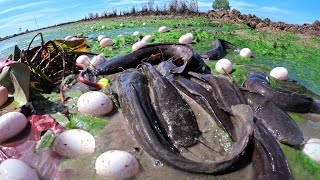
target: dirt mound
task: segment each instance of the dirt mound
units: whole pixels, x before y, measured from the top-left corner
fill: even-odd
[[[309,36],[320,38],[320,21],[316,20],[313,24],[306,23],[302,25],[294,24],[289,24],[282,22],[273,22],[269,19],[268,18],[264,19],[263,20],[254,15],[248,14],[250,15],[241,14],[238,10],[234,9],[231,11],[225,11],[227,10],[219,11],[209,11],[206,13],[206,17],[213,19],[224,20],[222,21],[231,22],[243,23],[254,29],[263,29],[278,30],[282,30],[290,32],[297,33]]]

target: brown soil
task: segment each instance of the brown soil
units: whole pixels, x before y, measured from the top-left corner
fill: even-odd
[[[269,19],[267,18],[262,20],[254,15],[248,14],[250,15],[241,14],[238,10],[234,9],[231,11],[209,11],[205,13],[206,17],[213,19],[222,20],[226,22],[230,22],[243,23],[254,29],[263,30],[280,30],[304,35],[313,37],[320,38],[320,21],[316,20],[313,24],[310,24],[306,23],[302,25],[294,24],[289,24],[282,22],[273,22]]]
[[[310,37],[320,38],[320,21],[316,20],[313,24],[305,23],[303,25],[293,24],[289,24],[282,22],[272,22],[269,18],[261,19],[254,15],[248,14],[250,15],[241,14],[239,10],[234,9],[231,11],[224,10],[220,11],[213,11],[213,10],[206,12],[192,12],[180,13],[167,11],[159,12],[156,11],[152,12],[139,12],[132,14],[127,14],[122,16],[148,16],[152,15],[156,16],[167,15],[175,16],[194,17],[204,17],[229,23],[241,23],[245,24],[254,29],[265,31],[265,30],[270,31],[285,31],[294,33],[299,34],[303,36]]]

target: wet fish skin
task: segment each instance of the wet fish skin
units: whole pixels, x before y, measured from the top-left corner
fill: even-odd
[[[281,89],[276,89],[271,87],[268,82],[266,78],[263,78],[264,76],[260,74],[256,73],[251,73],[246,80],[243,85],[246,89],[252,92],[258,93],[273,101],[278,107],[285,111],[296,112],[301,113],[316,112],[314,113],[320,112],[316,102],[312,98],[305,95],[300,94],[288,91]]]
[[[252,159],[253,169],[254,169],[253,176],[253,180],[264,180],[268,179],[279,180],[292,180],[293,176],[291,172],[285,157],[279,145],[276,141],[260,121],[256,119],[254,127],[254,136],[253,141],[254,147]]]
[[[118,78],[117,87],[118,93],[120,106],[122,107],[125,118],[130,132],[141,145],[154,157],[158,157],[158,154],[151,148],[150,148],[148,143],[140,138],[145,132],[154,132],[154,136],[164,147],[169,149],[173,151],[177,151],[173,145],[171,141],[167,136],[163,134],[164,128],[158,122],[157,116],[151,104],[150,98],[148,94],[149,90],[147,81],[146,77],[142,75],[139,71],[123,72]],[[148,137],[147,138],[148,141],[153,141],[155,140]]]
[[[141,67],[143,73],[147,78],[150,89],[151,95],[152,93],[151,99],[153,106],[156,111],[161,124],[162,124],[173,143],[177,148],[184,147],[188,147],[193,145],[197,143],[197,140],[201,134],[195,116],[187,103],[183,99],[177,91],[172,84],[159,73],[151,64],[147,63],[143,63]]]
[[[253,122],[252,120],[253,116],[252,111],[249,107],[241,105],[233,108],[233,115],[234,119],[240,127],[237,128],[237,133],[241,139],[234,145],[234,147],[231,152],[224,158],[218,161],[205,161],[201,163],[192,161],[184,158],[179,154],[179,152],[169,147],[164,144],[165,141],[159,138],[158,132],[153,125],[156,117],[152,116],[152,111],[149,112],[151,103],[146,92],[148,89],[143,77],[140,73],[135,72],[134,74],[128,74],[122,73],[118,81],[120,91],[119,94],[120,101],[123,109],[123,113],[131,133],[146,152],[150,155],[167,164],[184,171],[195,173],[220,174],[224,172],[239,160],[244,151],[253,132]]]
[[[233,50],[236,51],[240,51],[240,48],[237,47],[229,42],[226,41],[221,39],[216,39],[215,44],[215,48],[208,51],[204,53],[203,53],[202,57],[205,59],[214,60],[218,60],[223,58],[227,53],[226,49],[228,48]]]
[[[259,94],[243,90],[242,89],[242,92],[247,101],[248,105],[250,105],[254,112],[254,116],[265,126],[275,139],[285,144],[293,146],[298,146],[302,144],[304,140],[303,135],[300,129],[291,117],[285,112],[279,108],[270,100]]]
[[[95,74],[98,75],[106,75],[122,71],[129,68],[136,68],[141,63],[142,59],[152,64],[157,64],[165,60],[173,59],[173,61],[178,67],[172,71],[175,73],[181,73],[185,71],[185,69],[190,70],[197,72],[207,73],[210,72],[210,69],[205,63],[200,56],[196,54],[191,46],[181,44],[167,43],[160,43],[156,44],[148,45],[129,54],[111,59],[100,65],[96,67]],[[161,56],[156,56],[153,58],[149,58],[151,55],[161,54]]]
[[[216,100],[220,108],[228,112],[230,111],[230,107],[233,105],[242,104],[246,104],[246,103],[245,99],[240,91],[240,89],[228,78],[224,76],[220,75],[198,74],[200,73],[189,72],[188,74],[192,76],[194,78],[201,80],[205,82],[211,86],[210,91],[211,93],[212,91],[212,95]]]
[[[188,79],[181,75],[175,75],[170,73],[170,69],[174,68],[175,66],[172,62],[168,61],[163,61],[165,62],[161,62],[158,66],[158,70],[163,76],[167,78],[172,85],[177,89],[178,89],[185,94],[190,97],[198,103],[215,121],[221,128],[226,129],[226,130],[230,135],[232,139],[236,136],[231,123],[232,122],[228,113],[219,108],[217,103],[215,99],[211,96],[211,93],[202,87],[202,86],[195,82]],[[220,122],[223,121],[224,123]]]

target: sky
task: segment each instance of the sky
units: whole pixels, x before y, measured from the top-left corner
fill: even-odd
[[[129,10],[130,7],[135,6],[140,9],[144,3],[145,5],[148,0],[88,0],[84,1],[78,0],[0,0],[0,37],[4,37],[10,35],[20,32],[20,27],[22,32],[27,29],[31,30],[71,21],[79,20],[90,13],[112,12],[115,7],[119,12],[125,10]],[[229,0],[230,6],[238,10],[243,14],[254,14],[260,18],[268,18],[274,21],[281,21],[294,24],[313,23],[316,19],[320,20],[320,15],[319,10],[320,4],[319,0],[266,0]],[[199,10],[205,12],[212,9],[212,4],[213,0],[198,0]],[[163,1],[155,0],[155,3],[160,5],[168,0]]]

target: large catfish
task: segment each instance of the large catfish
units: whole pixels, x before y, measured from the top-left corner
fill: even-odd
[[[164,127],[169,137],[177,148],[181,147],[188,147],[193,145],[197,143],[197,140],[201,134],[194,114],[189,106],[186,102],[180,95],[173,85],[156,70],[151,64],[147,63],[143,63],[141,67],[143,74],[147,77],[149,86],[150,88],[151,100],[159,118],[160,122]]]
[[[221,159],[214,161],[205,160],[202,162],[196,162],[182,157],[178,151],[164,138],[160,135],[156,124],[157,119],[155,112],[152,108],[148,90],[149,90],[146,78],[141,73],[137,72],[125,72],[120,75],[118,82],[119,99],[121,107],[123,108],[123,114],[126,119],[128,127],[133,136],[147,153],[152,156],[167,164],[182,170],[190,172],[199,173],[219,174],[224,172],[237,162],[241,157],[250,139],[253,132],[253,113],[250,107],[246,105],[239,105],[231,107],[231,116],[234,122],[234,126],[238,141],[233,146],[230,152]]]
[[[269,84],[268,81],[265,76],[262,75],[257,73],[251,73],[246,80],[243,85],[247,90],[258,93],[273,101],[277,106],[286,111],[302,113],[320,113],[320,107],[319,102],[313,100],[312,98],[305,95],[300,94],[288,91],[281,89],[272,88]]]
[[[216,101],[213,97],[211,93],[196,82],[192,81],[181,75],[177,75],[170,73],[170,69],[174,69],[176,67],[172,62],[168,61],[164,61],[159,64],[158,67],[159,72],[171,82],[177,89],[193,99],[194,100],[212,117],[219,126],[220,127],[227,130],[227,131],[230,135],[232,139],[235,137],[235,132],[233,131],[233,127],[232,122],[228,113],[221,109],[219,107]]]
[[[198,54],[196,54],[191,46],[181,44],[165,43],[156,44],[148,45],[131,53],[118,57],[111,59],[100,65],[96,68],[95,72],[97,75],[102,74],[106,75],[122,71],[129,68],[135,68],[143,62],[148,62],[154,65],[166,60],[172,60],[176,66],[179,66],[171,71],[174,73],[181,73],[185,71],[185,70],[205,73],[209,73],[210,69]]]
[[[304,140],[303,135],[300,129],[291,117],[285,112],[275,105],[272,101],[261,95],[256,93],[243,90],[242,92],[246,98],[247,102],[252,108],[254,112],[254,116],[266,127],[273,136],[275,138],[279,141],[288,145],[297,146],[302,144]]]
[[[226,49],[231,49],[235,51],[240,51],[240,48],[237,47],[229,42],[220,39],[216,39],[215,44],[215,48],[208,51],[204,53],[203,53],[202,57],[205,59],[214,60],[218,60],[223,58],[227,53]]]
[[[285,157],[279,145],[268,131],[260,121],[255,121],[254,130],[254,136],[253,141],[254,147],[252,159],[253,169],[253,180],[265,180],[269,179],[276,180],[292,180],[293,176],[291,172]]]

